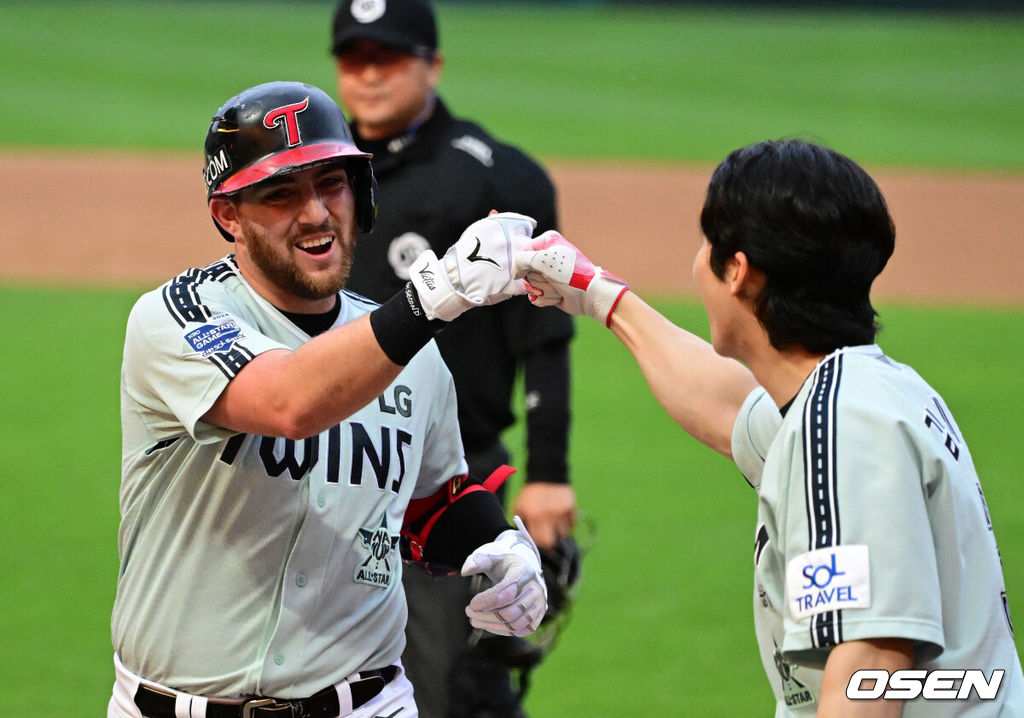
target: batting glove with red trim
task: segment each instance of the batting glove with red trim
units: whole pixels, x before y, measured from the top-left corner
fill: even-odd
[[[517,275],[525,274],[525,288],[531,302],[538,306],[557,306],[567,313],[592,317],[609,327],[612,313],[629,286],[624,280],[595,265],[576,247],[555,231],[548,231],[533,240],[516,258]]]

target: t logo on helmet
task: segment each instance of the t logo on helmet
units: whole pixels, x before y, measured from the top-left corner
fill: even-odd
[[[302,101],[273,109],[266,114],[263,120],[263,125],[268,129],[274,129],[278,124],[283,125],[286,129],[288,142],[288,146],[292,147],[301,144],[301,140],[297,118],[297,114],[307,109],[309,102],[309,96]]]

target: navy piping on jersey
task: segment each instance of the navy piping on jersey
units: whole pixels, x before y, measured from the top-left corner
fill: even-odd
[[[190,322],[200,323],[212,318],[213,312],[199,299],[198,286],[207,281],[222,282],[238,272],[232,255],[201,269],[193,268],[179,275],[165,286],[162,294],[165,306],[180,327],[184,328]],[[207,358],[229,379],[233,378],[255,355],[243,346],[235,343],[228,352],[217,352],[212,354]]]
[[[349,289],[343,289],[342,293],[353,300],[368,307],[371,311],[381,305],[379,303]]]
[[[201,322],[212,317],[209,309],[199,301],[195,288],[207,278],[200,269],[192,268],[179,275],[166,286],[163,291],[163,299],[166,307],[179,326],[183,328],[190,322]]]
[[[835,546],[840,544],[840,525],[838,505],[836,467],[836,407],[842,369],[842,354],[837,354],[824,360],[816,370],[803,414],[803,443],[805,474],[805,496],[809,531],[808,549],[813,550]],[[836,610],[812,616],[810,626],[812,645],[816,647],[832,646],[842,641],[841,610]]]

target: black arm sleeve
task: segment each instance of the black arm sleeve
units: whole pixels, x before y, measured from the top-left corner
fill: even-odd
[[[538,347],[524,357],[524,386],[527,402],[526,420],[527,434],[527,482],[537,482],[568,483],[568,438],[570,418],[570,365],[568,340],[557,340]]]
[[[423,553],[424,560],[445,565],[458,570],[472,551],[495,538],[504,530],[515,528],[508,524],[501,505],[495,495],[488,491],[474,491],[462,495],[443,512],[430,532]]]
[[[395,293],[392,297],[370,313],[370,322],[372,330],[381,348],[391,361],[400,366],[405,366],[425,344],[448,325],[445,321],[428,319],[420,304],[418,296],[410,281],[403,289]]]

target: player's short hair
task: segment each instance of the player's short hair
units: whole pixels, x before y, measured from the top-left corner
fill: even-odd
[[[726,261],[742,250],[751,265],[765,274],[765,286],[755,299],[754,312],[767,331],[772,346],[779,350],[798,346],[815,353],[828,353],[840,347],[872,343],[880,327],[869,297],[871,285],[886,264],[894,249],[895,229],[882,193],[868,174],[851,159],[831,149],[801,140],[765,141],[733,151],[714,171],[701,214],[701,228],[710,245],[710,268],[721,279]]]

